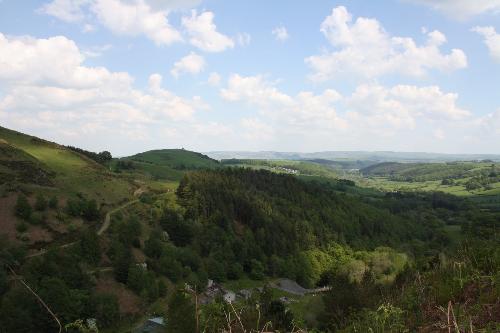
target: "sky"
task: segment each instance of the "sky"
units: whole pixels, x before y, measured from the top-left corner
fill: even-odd
[[[500,0],[382,0],[378,1],[274,0],[231,1],[227,0],[0,0],[0,125],[63,144],[96,151],[109,150],[115,155],[122,156],[152,149],[183,148],[201,152],[227,150],[304,152],[365,150],[372,151],[408,151],[452,153],[500,153]]]

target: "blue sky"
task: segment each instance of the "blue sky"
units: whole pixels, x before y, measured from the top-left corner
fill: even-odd
[[[417,151],[459,153],[500,153],[500,20],[500,0],[285,1],[159,0],[68,0],[32,1],[0,0],[0,125],[63,143],[99,151],[106,149],[119,156],[155,148],[183,147],[198,151],[225,150],[276,150],[283,151],[372,150]]]

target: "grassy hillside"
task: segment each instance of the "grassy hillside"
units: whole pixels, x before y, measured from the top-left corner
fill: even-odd
[[[179,181],[186,171],[204,169],[216,168],[220,166],[219,162],[210,158],[203,154],[182,149],[167,149],[163,150],[154,150],[141,153],[132,156],[114,160],[112,163],[112,168],[117,171],[131,173],[138,173],[143,175],[150,179],[160,180]]]
[[[219,165],[218,161],[214,160],[203,154],[182,149],[165,149],[163,150],[154,150],[141,153],[128,157],[128,159],[153,164],[170,167],[178,170],[199,169],[216,167]]]
[[[18,168],[19,163],[29,165],[29,168],[36,170],[36,174],[45,175],[39,180],[22,177],[13,178],[8,182],[10,187],[17,188],[20,184],[25,189],[31,191],[42,191],[32,185],[44,185],[49,192],[65,197],[70,197],[79,193],[95,199],[102,203],[113,205],[130,197],[133,192],[133,187],[130,180],[112,174],[107,168],[80,154],[58,144],[0,127],[0,137],[2,145],[3,174],[14,173],[18,174],[24,172]],[[19,162],[8,167],[4,164],[7,159],[15,159]]]
[[[2,140],[0,143],[0,183],[4,184],[10,181],[25,183],[30,183],[48,186],[52,185],[52,180],[54,173],[32,156]]]

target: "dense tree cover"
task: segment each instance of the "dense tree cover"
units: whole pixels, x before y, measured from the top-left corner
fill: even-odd
[[[209,265],[211,278],[223,281],[233,273],[222,267],[232,267],[235,262],[240,263],[244,271],[255,278],[263,275],[288,276],[307,286],[317,284],[324,272],[313,258],[312,252],[323,252],[325,257],[329,257],[328,250],[334,243],[360,250],[372,250],[379,246],[390,246],[414,255],[424,247],[429,251],[437,252],[448,245],[450,241],[444,228],[452,219],[457,223],[461,216],[460,202],[450,196],[438,194],[433,195],[417,194],[393,194],[380,198],[362,198],[340,193],[333,186],[311,182],[305,183],[292,176],[274,174],[269,172],[240,169],[225,169],[213,171],[202,171],[187,174],[180,184],[177,193],[182,210],[177,212],[167,210],[162,218],[161,225],[177,246],[188,246],[214,265]]]
[[[92,292],[92,282],[79,263],[81,259],[78,248],[50,251],[43,256],[32,258],[18,269],[19,261],[14,259],[18,250],[5,243],[1,244],[2,254],[8,254],[1,256],[2,270],[8,267],[19,270],[18,276],[47,303],[62,323],[69,323],[81,318],[97,318],[101,327],[106,327],[118,318],[118,311],[117,302],[114,296],[97,294]],[[27,288],[19,281],[14,280],[3,292],[0,304],[0,332],[52,332],[57,331],[58,325],[47,311]]]
[[[24,261],[22,251],[0,242],[0,332],[49,332],[55,330],[54,321],[26,289],[10,277],[9,267],[13,267],[50,305],[64,324],[87,318],[97,318],[99,328],[113,325],[119,318],[117,298],[111,294],[94,293],[90,270],[95,270],[105,255],[114,270],[108,274],[142,298],[144,304],[153,304],[159,297],[168,296],[167,327],[172,332],[194,332],[197,318],[200,331],[217,332],[230,326],[236,333],[242,328],[288,331],[295,325],[335,332],[373,331],[378,332],[401,332],[408,328],[413,331],[441,320],[441,312],[433,310],[453,302],[461,326],[471,317],[474,327],[485,328],[497,319],[487,316],[486,303],[500,309],[499,289],[500,245],[498,241],[499,215],[478,209],[469,201],[441,193],[389,193],[385,195],[359,195],[331,183],[304,182],[293,176],[253,170],[228,168],[209,171],[205,170],[186,174],[178,188],[175,199],[163,201],[157,206],[159,214],[148,214],[148,219],[141,219],[139,212],[113,215],[105,247],[92,229],[83,230],[75,246],[58,250]],[[220,299],[195,313],[194,295],[203,291],[209,278],[219,282],[244,277],[258,280],[270,277],[288,277],[307,287],[328,285],[333,289],[323,297],[324,306],[315,323],[297,322],[289,308],[266,289],[243,302],[230,306]],[[88,201],[80,197],[67,206],[68,212],[74,208],[75,215],[84,216]],[[32,210],[26,197],[19,196],[19,211]],[[138,202],[149,212],[156,200],[150,197]],[[178,286],[172,295],[166,291],[166,278]],[[145,262],[138,262],[135,254],[141,251],[146,255]],[[458,235],[449,231],[458,229]]]

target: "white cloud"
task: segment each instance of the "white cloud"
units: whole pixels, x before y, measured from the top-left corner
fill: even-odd
[[[42,6],[38,11],[55,17],[66,22],[82,22],[85,18],[94,19],[117,35],[135,36],[144,35],[158,45],[168,45],[182,40],[181,33],[171,26],[168,21],[168,15],[170,11],[180,5],[180,1],[148,0],[55,0]],[[94,25],[87,20],[83,24],[83,32],[89,32],[95,30]],[[193,0],[192,4],[198,2]]]
[[[243,129],[243,136],[248,140],[268,140],[272,139],[275,133],[273,127],[257,118],[243,118],[240,122]]]
[[[398,85],[391,88],[387,88],[376,84],[357,86],[353,94],[345,100],[347,112],[346,117],[350,123],[375,134],[392,136],[399,131],[406,130],[418,130],[418,126],[429,126],[429,124],[439,124],[467,119],[471,114],[457,106],[458,94],[444,93],[437,86],[420,87],[405,85]]]
[[[454,49],[448,54],[443,54],[439,48],[446,42],[446,38],[440,31],[433,31],[427,34],[427,42],[419,47],[412,38],[390,36],[376,19],[372,19],[360,17],[353,22],[352,16],[345,7],[336,7],[321,25],[321,31],[330,43],[337,50],[306,58],[306,63],[314,70],[311,79],[318,81],[324,81],[343,75],[354,75],[367,78],[372,78],[387,74],[398,74],[417,77],[425,75],[431,70],[451,71],[467,67],[467,59],[465,54],[462,50]]]
[[[91,47],[83,52],[86,58],[94,58],[102,56],[104,53],[112,48],[112,45],[110,44],[106,44],[104,45],[100,45]]]
[[[391,87],[385,87],[378,84],[366,84],[358,86],[352,94],[343,96],[333,89],[327,89],[318,95],[304,90],[293,96],[279,90],[275,82],[270,82],[260,75],[246,77],[235,74],[230,77],[226,88],[221,89],[221,98],[231,102],[242,102],[259,111],[259,117],[248,117],[241,123],[243,136],[247,139],[253,138],[257,141],[259,132],[263,132],[262,145],[285,145],[286,149],[296,151],[302,149],[361,149],[389,149],[419,149],[413,148],[414,143],[424,141],[433,149],[431,138],[441,137],[443,144],[451,142],[461,142],[464,131],[474,133],[479,126],[471,127],[471,123],[475,121],[470,112],[457,106],[458,95],[444,92],[437,86],[424,86],[398,85]]]
[[[216,72],[213,72],[209,74],[208,81],[207,81],[209,85],[213,86],[217,86],[219,85],[221,80],[221,76]]]
[[[239,45],[244,47],[249,45],[251,41],[251,35],[247,33],[238,33],[236,37],[237,42]]]
[[[290,36],[289,35],[286,28],[284,26],[281,26],[277,27],[272,30],[272,34],[275,36],[276,40],[283,42],[289,39]]]
[[[193,52],[190,53],[190,54],[182,58],[174,64],[174,66],[171,71],[172,75],[177,78],[183,73],[197,74],[203,71],[205,67],[205,61],[203,57]]]
[[[199,5],[202,1],[203,0],[146,0],[146,1],[150,6],[150,7],[154,9],[165,10],[169,10],[188,9],[193,8]]]
[[[102,140],[115,134],[121,138],[128,137],[145,137],[157,126],[177,127],[186,130],[186,126],[192,129],[196,123],[195,112],[209,108],[198,96],[190,99],[180,97],[162,87],[162,78],[158,73],[150,76],[148,89],[142,90],[133,87],[133,78],[126,72],[112,72],[103,67],[89,67],[84,65],[85,57],[73,41],[61,36],[44,39],[26,38],[8,38],[0,33],[0,83],[3,93],[0,97],[0,121],[6,126],[28,129],[51,129],[51,136],[56,131],[60,134],[73,132],[84,141],[90,138],[85,134],[97,132]]]
[[[405,0],[415,3],[425,5],[443,13],[452,18],[460,20],[466,19],[476,15],[490,12],[493,13],[498,13],[500,10],[500,0]]]
[[[68,22],[78,22],[84,20],[84,13],[81,7],[88,5],[91,0],[53,0],[52,2],[44,4],[39,10],[40,13],[42,13],[53,16],[63,21]]]
[[[281,104],[286,105],[293,102],[289,96],[279,91],[273,84],[266,81],[263,76],[256,76],[244,77],[237,74],[230,75],[228,82],[228,87],[221,90],[221,97],[226,100],[231,101],[238,101],[243,100],[262,107],[265,107],[276,104]]]
[[[101,23],[113,32],[120,35],[136,36],[141,34],[152,40],[158,45],[168,45],[182,40],[181,34],[168,23],[168,10],[162,10],[154,11],[144,0],[138,0],[127,3],[117,0],[94,0],[91,8]]]
[[[500,62],[500,34],[497,33],[494,27],[490,26],[486,27],[476,27],[471,30],[475,31],[484,37],[484,42],[487,46],[489,50],[491,56],[498,62]]]
[[[221,52],[229,48],[234,48],[234,41],[230,38],[218,32],[215,23],[213,22],[214,18],[214,12],[206,11],[197,16],[196,10],[193,10],[190,17],[186,16],[182,18],[182,24],[190,37],[189,41],[194,46],[206,52]]]

